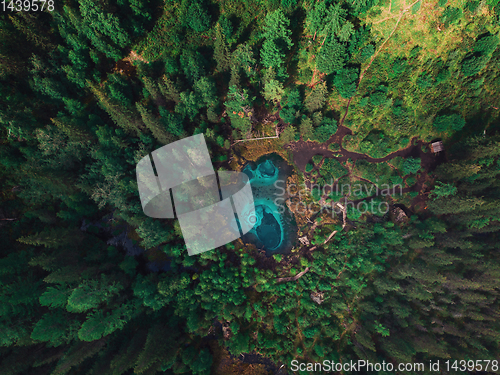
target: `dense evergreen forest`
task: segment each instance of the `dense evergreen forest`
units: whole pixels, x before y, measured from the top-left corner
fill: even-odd
[[[500,5],[498,0],[151,0],[56,0],[42,11],[26,10],[6,1],[0,20],[0,374],[234,374],[309,373],[291,368],[292,359],[303,363],[365,361],[394,364],[452,360],[498,360],[500,353],[500,47]],[[216,170],[237,170],[266,154],[279,154],[295,170],[287,183],[303,184],[312,192],[302,198],[309,206],[342,201],[340,215],[295,212],[297,196],[287,202],[297,221],[297,241],[290,253],[270,255],[241,240],[195,256],[188,256],[177,220],[150,218],[143,214],[134,169],[139,160],[163,145],[203,132]],[[402,187],[401,194],[376,195],[320,189],[334,180],[334,186],[360,183]],[[348,203],[361,201],[391,207],[388,213],[363,212]],[[445,150],[435,154],[429,145],[441,140]],[[450,373],[473,373],[480,368],[471,366]],[[256,364],[244,360],[249,353],[259,354]]]

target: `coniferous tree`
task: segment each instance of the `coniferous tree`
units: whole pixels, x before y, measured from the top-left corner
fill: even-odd
[[[18,241],[28,244],[42,246],[42,245],[49,248],[56,248],[67,245],[71,243],[78,242],[82,240],[83,236],[78,229],[57,227],[55,228],[48,228],[38,233],[31,235],[21,237]]]
[[[340,95],[344,98],[350,98],[355,95],[357,85],[358,75],[358,70],[355,68],[343,68],[337,72],[334,78],[334,82],[335,86],[339,91]]]
[[[305,107],[309,112],[313,112],[323,107],[326,101],[327,89],[326,82],[323,82],[316,85],[312,90],[310,94],[306,96],[304,103]]]
[[[316,65],[318,70],[323,73],[330,74],[340,70],[344,67],[345,61],[347,57],[344,45],[338,42],[336,38],[332,36],[330,36],[321,48],[316,60]]]
[[[160,121],[156,119],[156,117],[152,114],[150,110],[149,110],[140,103],[136,103],[137,109],[141,116],[143,121],[146,126],[152,133],[157,140],[164,144],[171,143],[174,139],[172,135],[168,133],[162,125]]]
[[[281,101],[281,106],[282,108],[280,112],[280,117],[286,122],[291,123],[295,123],[299,112],[302,107],[302,102],[299,90],[294,88],[288,95],[285,102]]]
[[[187,11],[185,14],[185,18],[189,27],[196,32],[203,32],[209,29],[210,25],[210,16],[204,4],[201,0],[197,0],[193,1],[186,2]]]
[[[165,75],[160,79],[159,84],[159,88],[161,92],[167,101],[173,101],[177,104],[180,100],[180,95],[178,90],[174,84],[169,77]]]
[[[278,9],[278,10],[269,13],[266,17],[266,25],[264,31],[264,41],[261,53],[261,60],[264,67],[278,69],[284,64],[285,49],[290,49],[293,44],[290,38],[291,33],[288,26],[290,22],[286,17],[282,11]]]
[[[229,69],[230,65],[230,55],[226,40],[226,36],[219,22],[216,25],[216,32],[214,48],[214,58],[217,64],[216,70],[221,72]]]
[[[109,114],[111,118],[115,123],[118,126],[129,132],[140,134],[143,127],[140,123],[140,121],[136,113],[122,106],[110,99],[102,89],[95,84],[87,81],[89,87],[98,100],[103,109]]]
[[[263,92],[262,93],[265,99],[274,103],[279,103],[284,92],[283,86],[279,81],[272,79],[271,80],[265,83]]]

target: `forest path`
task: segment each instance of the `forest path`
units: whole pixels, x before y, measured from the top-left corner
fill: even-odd
[[[312,157],[319,154],[328,157],[335,158],[340,161],[345,161],[349,158],[354,161],[361,159],[375,163],[384,162],[398,156],[407,157],[416,152],[413,148],[425,145],[420,140],[417,145],[413,145],[415,138],[412,139],[409,146],[391,153],[382,158],[373,158],[365,154],[348,151],[342,146],[343,140],[346,135],[352,135],[352,130],[343,125],[348,115],[350,105],[354,96],[348,100],[345,112],[339,122],[337,132],[331,136],[329,140],[320,144],[316,142],[304,141],[298,141],[291,145],[289,147],[294,155],[294,162],[301,171],[305,172],[305,167]],[[371,58],[369,63],[361,73],[357,85],[358,88],[366,73],[370,68],[375,59],[380,53],[396,31],[404,15],[417,3],[424,0],[417,0],[412,3],[401,10],[395,26],[389,35],[380,46]],[[340,145],[340,151],[336,152],[329,150],[328,146],[333,143]],[[336,156],[340,153],[342,156]]]
[[[287,146],[293,154],[294,163],[304,174],[306,165],[310,162],[313,156],[320,155],[340,161],[344,162],[350,159],[354,164],[358,160],[364,160],[371,163],[377,163],[386,162],[397,157],[407,158],[410,157],[420,158],[424,172],[417,176],[417,180],[413,186],[403,188],[404,193],[412,191],[419,192],[419,195],[412,200],[411,210],[414,210],[418,204],[424,205],[430,188],[425,184],[429,179],[428,173],[434,169],[439,162],[439,158],[430,152],[423,151],[429,144],[421,140],[417,141],[416,137],[412,138],[408,146],[393,152],[381,158],[374,158],[365,154],[346,150],[342,145],[345,136],[353,134],[352,130],[347,128],[344,124],[348,114],[353,97],[349,98],[344,114],[339,121],[336,133],[332,135],[328,141],[321,143],[300,140]],[[387,19],[398,18],[394,27],[391,32],[383,42],[371,58],[367,66],[362,70],[357,83],[357,88],[359,87],[365,75],[368,71],[375,60],[384,49],[387,43],[393,36],[397,30],[405,14],[412,9],[414,5],[423,0],[416,0],[409,5],[404,7],[399,14]],[[339,151],[333,151],[329,149],[329,144],[335,144],[339,145]],[[312,185],[310,181],[306,180],[306,185],[309,189]],[[325,194],[322,198],[327,199],[329,191],[327,188]],[[349,176],[354,177],[353,173],[349,167]],[[367,198],[354,201],[358,202]],[[332,235],[328,238],[331,239]]]
[[[426,143],[419,140],[417,144],[413,144],[416,138],[411,139],[410,145],[405,148],[395,151],[381,158],[374,158],[364,154],[346,150],[342,145],[345,135],[353,135],[352,130],[343,125],[348,115],[353,96],[348,100],[345,112],[339,122],[337,131],[326,142],[319,144],[317,142],[303,141],[296,142],[290,146],[294,158],[294,162],[301,171],[305,173],[305,167],[314,155],[321,155],[343,161],[350,159],[354,161],[359,160],[365,160],[371,163],[377,163],[384,162],[399,156],[405,158],[419,153],[416,148],[426,147]],[[395,15],[398,19],[393,29],[371,58],[369,63],[361,73],[357,85],[358,88],[366,73],[370,68],[374,61],[384,48],[387,43],[392,37],[398,28],[401,21],[406,13],[411,10],[414,5],[423,0],[417,0],[406,6],[400,11],[399,16]],[[337,144],[341,147],[339,151],[332,151],[328,148],[331,143]],[[421,164],[426,165],[433,164],[430,160],[426,160]]]
[[[406,12],[407,12],[417,3],[424,0],[417,0],[408,6],[403,8],[400,13],[397,21],[395,26],[390,34],[380,46],[373,56],[371,57],[370,61],[366,67],[360,75],[357,86],[358,88],[361,83],[365,74],[369,69],[375,59],[383,49],[388,41],[390,40],[398,28],[401,21]],[[350,104],[352,100],[352,96],[348,102],[346,111],[339,125],[343,125],[344,121],[347,116]]]

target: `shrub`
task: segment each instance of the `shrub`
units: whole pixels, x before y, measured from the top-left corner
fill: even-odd
[[[316,64],[318,70],[323,73],[330,74],[339,70],[344,67],[347,55],[345,50],[345,46],[337,41],[335,37],[330,37],[322,47],[317,57]]]
[[[433,81],[432,79],[427,72],[423,72],[418,78],[416,82],[417,86],[422,90],[427,89],[433,86]]]
[[[391,71],[389,71],[389,77],[391,78],[395,78],[399,76],[403,73],[405,72],[407,64],[407,60],[399,58],[398,58],[393,62]]]
[[[360,56],[360,61],[362,62],[371,57],[375,52],[375,48],[373,45],[369,44],[362,49]]]
[[[445,26],[456,23],[463,16],[463,12],[462,9],[453,7],[447,7],[443,13],[441,17],[441,21],[445,24]]]
[[[334,159],[325,159],[321,168],[320,171],[323,176],[330,174],[337,178],[339,178],[347,172],[345,168],[338,160]]]
[[[437,182],[433,191],[432,191],[436,196],[435,198],[443,197],[452,195],[451,196],[455,195],[457,191],[456,187],[450,184],[446,184],[439,181],[437,181]]]
[[[314,155],[312,159],[314,163],[315,165],[316,163],[316,165],[320,163],[323,158],[323,156],[321,155]]]
[[[358,77],[358,68],[346,68],[337,72],[337,73],[334,79],[334,84],[338,90],[342,98],[346,98],[346,99],[350,98],[355,95],[357,85],[356,85]]]
[[[303,140],[306,141],[309,139],[313,139],[313,130],[312,121],[309,117],[303,116],[300,126],[300,130],[301,134]]]
[[[374,106],[379,106],[383,104],[387,101],[387,97],[386,93],[380,91],[376,91],[370,95],[370,103]]]
[[[306,108],[309,112],[313,112],[322,108],[326,101],[326,97],[328,93],[327,87],[325,81],[316,85],[311,92],[305,99],[304,103]]]
[[[321,125],[317,128],[314,131],[314,139],[320,142],[326,142],[332,135],[336,133],[337,129],[337,124],[336,120],[328,118],[324,118]]]
[[[476,41],[474,48],[474,52],[479,53],[483,55],[489,55],[493,53],[496,49],[500,41],[497,35],[489,35],[481,38]]]
[[[452,114],[450,115],[445,115],[437,116],[434,121],[433,125],[435,129],[441,132],[446,131],[451,129],[457,131],[461,130],[465,126],[465,121],[460,115],[456,114]]]
[[[196,32],[203,32],[209,29],[210,25],[210,16],[202,3],[195,1],[189,4],[191,5],[188,8],[187,15],[186,19],[189,26],[191,28]]]
[[[420,168],[421,161],[420,158],[416,158],[408,157],[410,158],[406,158],[403,162],[403,171],[405,175],[410,174],[414,174],[418,172]]]
[[[289,93],[285,101],[281,101],[282,109],[280,112],[280,116],[285,122],[290,123],[296,123],[297,113],[302,107],[302,102],[300,93],[298,89],[296,88]]]
[[[417,181],[415,177],[413,176],[410,177],[405,180],[407,181],[405,181],[408,186],[413,186]]]
[[[485,68],[489,60],[489,57],[484,55],[478,56],[473,55],[463,60],[461,69],[463,74],[466,76],[471,76],[475,75],[480,72],[484,68]]]
[[[438,74],[436,78],[436,83],[438,84],[445,81],[449,78],[450,74],[450,73],[449,69],[442,69]]]

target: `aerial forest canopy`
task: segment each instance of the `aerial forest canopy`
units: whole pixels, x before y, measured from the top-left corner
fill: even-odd
[[[451,367],[454,361],[498,360],[500,353],[500,47],[500,5],[498,0],[330,0],[56,0],[48,1],[44,10],[5,0],[0,16],[0,374],[278,374],[310,372],[291,363],[367,361],[392,364],[425,363],[425,373],[433,373],[427,364],[440,360],[442,373],[473,373],[479,364]],[[138,161],[165,144],[203,133],[216,170],[242,170],[247,163],[278,154],[293,171],[285,184],[307,191],[303,195],[288,193],[286,203],[297,224],[292,250],[271,254],[241,239],[213,250],[189,257],[177,219],[154,219],[144,214],[139,197],[135,168]],[[327,211],[306,212],[303,208],[323,205],[338,208],[337,216]]]

